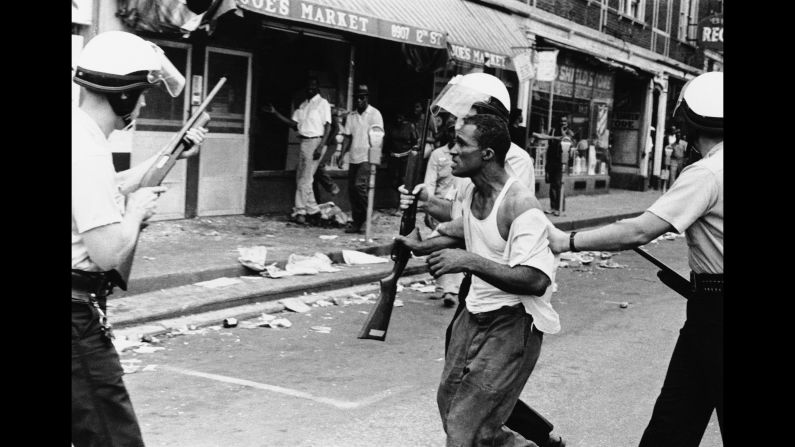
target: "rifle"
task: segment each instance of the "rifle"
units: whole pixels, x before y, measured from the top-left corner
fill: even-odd
[[[192,143],[184,138],[190,128],[205,126],[209,122],[210,117],[205,110],[226,81],[226,77],[222,77],[200,105],[186,122],[181,129],[158,154],[155,162],[144,174],[140,183],[140,187],[148,187],[159,186],[172,168],[181,154],[192,147]],[[126,291],[134,256],[138,241],[136,236],[135,244],[128,254],[116,269],[111,272],[111,278],[121,289]],[[142,231],[148,224],[144,222],[141,226]]]
[[[692,294],[692,286],[690,282],[658,259],[647,252],[643,249],[637,247],[632,250],[648,260],[661,269],[657,274],[658,278],[667,286],[681,295],[688,300]]]
[[[388,327],[396,295],[397,281],[402,274],[411,255],[410,251],[405,245],[393,243],[391,257],[394,263],[392,272],[386,277],[380,280],[380,296],[371,310],[358,336],[359,339],[371,339],[384,341]],[[432,101],[426,100],[426,112],[423,123],[421,137],[409,153],[404,181],[404,185],[407,190],[412,191],[418,183],[422,183],[424,167],[424,149],[430,126],[431,113],[430,106]],[[399,234],[403,236],[407,235],[415,229],[417,205],[416,199],[402,214]]]

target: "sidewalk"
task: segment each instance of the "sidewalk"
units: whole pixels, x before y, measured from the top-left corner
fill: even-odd
[[[154,222],[141,234],[133,265],[128,293],[118,289],[108,299],[109,313],[117,326],[126,326],[203,311],[275,299],[304,292],[326,290],[377,281],[391,271],[392,263],[357,266],[342,266],[342,249],[357,250],[380,256],[389,255],[392,239],[399,230],[400,214],[397,210],[376,210],[373,215],[371,240],[366,241],[363,234],[345,234],[342,228],[322,228],[301,226],[287,221],[286,216],[224,216]],[[547,215],[556,226],[565,230],[600,225],[640,214],[662,194],[658,191],[643,192],[612,190],[609,194],[567,197],[566,210],[561,216]],[[261,277],[238,262],[238,247],[250,247],[260,245],[268,247],[267,264],[275,262],[283,268],[290,254],[312,255],[316,252],[327,254],[342,271],[311,276],[297,276],[275,279]],[[195,283],[223,277],[236,278],[235,284],[220,288],[207,288]],[[411,260],[404,276],[425,272],[425,266],[421,260]],[[418,224],[424,236],[430,231],[422,222],[424,215],[418,212]],[[540,200],[546,210],[549,205],[549,198]],[[337,236],[330,239],[320,236]]]

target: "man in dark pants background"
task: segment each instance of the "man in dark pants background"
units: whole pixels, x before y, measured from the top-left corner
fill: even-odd
[[[568,163],[568,160],[563,160],[563,156],[561,142],[565,139],[572,143],[574,136],[574,132],[568,128],[568,117],[564,115],[558,118],[559,124],[557,128],[552,128],[549,134],[538,133],[534,132],[533,134],[536,138],[548,141],[545,170],[545,181],[550,184],[549,196],[550,202],[551,214],[559,217],[561,206],[562,172],[564,163]]]
[[[689,81],[682,90],[673,114],[687,142],[702,156],[700,160],[686,167],[672,187],[640,216],[588,231],[566,233],[555,228],[550,230],[549,239],[553,252],[588,250],[624,250],[643,245],[667,232],[685,232],[688,246],[688,262],[691,269],[686,318],[673,352],[663,386],[655,405],[650,421],[640,441],[640,447],[698,447],[714,409],[723,434],[723,176],[723,72],[707,72]],[[663,270],[657,275],[665,281],[671,281]]]
[[[379,110],[369,104],[369,89],[367,85],[361,83],[357,88],[354,95],[354,102],[355,110],[349,113],[343,129],[344,139],[341,153],[338,161],[339,167],[343,167],[343,156],[350,150],[348,181],[349,196],[351,207],[352,221],[345,230],[346,233],[362,233],[362,227],[365,223],[366,217],[370,165],[369,160],[369,142],[368,131],[372,125],[384,126],[382,115]]]

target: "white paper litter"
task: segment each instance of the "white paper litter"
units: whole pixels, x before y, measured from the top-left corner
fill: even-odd
[[[404,302],[401,300],[396,299],[393,304],[394,307],[402,307],[404,306]]]
[[[411,284],[410,289],[423,293],[434,293],[436,289],[436,285],[425,285],[422,283],[415,283]]]
[[[200,282],[195,283],[195,285],[213,289],[218,288],[224,287],[236,284],[242,283],[242,281],[237,278],[222,277],[216,279]]]
[[[161,350],[165,350],[165,348],[163,347],[141,346],[134,350],[134,352],[143,354],[146,353],[153,353]]]
[[[617,263],[611,259],[607,259],[607,260],[602,261],[598,264],[600,268],[613,269],[618,269],[625,268],[628,266]]]
[[[288,309],[292,311],[301,313],[309,311],[310,307],[298,298],[287,298],[279,301]]]
[[[342,250],[343,258],[346,264],[350,265],[371,264],[382,263],[386,263],[390,262],[389,259],[375,256],[363,252],[352,250]]]
[[[266,267],[265,264],[267,256],[267,247],[263,246],[255,246],[253,247],[240,247],[237,249],[239,254],[238,261],[246,267],[259,272],[264,271]]]
[[[292,254],[288,257],[288,261],[285,270],[290,271],[295,271],[296,268],[314,269],[318,272],[335,272],[340,271],[340,269],[332,267],[333,262],[328,256],[322,253],[317,252],[311,256],[307,256],[296,254]]]
[[[337,235],[320,235],[319,238],[323,240],[332,240],[337,238],[339,236]]]
[[[320,326],[314,326],[310,329],[316,332],[322,333],[326,333],[326,334],[330,333],[332,329],[330,327]]]

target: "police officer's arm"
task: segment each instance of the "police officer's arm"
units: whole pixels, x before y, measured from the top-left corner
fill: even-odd
[[[622,220],[600,228],[587,231],[577,232],[574,239],[574,245],[577,251],[599,250],[618,251],[630,249],[646,244],[667,232],[676,231],[676,229],[669,223],[651,212],[647,211],[634,218]],[[559,253],[570,250],[570,233],[551,227],[549,236],[552,252]]]
[[[160,186],[139,189],[128,196],[126,210],[121,222],[104,225],[87,230],[81,234],[89,256],[102,270],[107,271],[115,269],[134,247],[140,230],[141,223],[150,217],[155,213],[155,201],[167,188]]]

